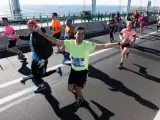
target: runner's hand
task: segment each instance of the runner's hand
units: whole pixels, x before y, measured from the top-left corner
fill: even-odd
[[[42,67],[43,67],[45,63],[45,60],[42,59],[38,64],[40,69]]]
[[[40,31],[41,31],[40,27],[38,26],[35,31],[39,32]]]
[[[41,31],[40,27],[37,27],[35,31],[39,33],[40,35],[45,34]]]
[[[14,38],[18,39],[19,37],[20,36],[15,33],[13,36],[13,38]]]

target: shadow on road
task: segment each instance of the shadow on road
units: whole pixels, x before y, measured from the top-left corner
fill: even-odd
[[[26,76],[30,75],[31,73],[31,69],[27,67],[28,63],[26,58],[24,58],[26,57],[22,58],[20,62],[22,63],[22,64],[21,68],[17,71],[20,73]]]
[[[133,48],[143,52],[147,52],[151,54],[153,54],[159,56],[160,56],[160,51],[155,49],[145,47],[137,45]]]
[[[102,115],[99,117],[92,109],[87,101],[84,101],[82,105],[79,107],[74,106],[74,103],[66,106],[62,108],[59,107],[60,104],[58,100],[54,97],[53,97],[51,89],[49,85],[47,83],[47,90],[43,91],[43,93],[42,93],[45,97],[48,102],[51,106],[57,116],[62,120],[81,120],[81,119],[76,113],[79,108],[82,107],[86,109],[91,113],[95,120],[110,120],[108,119],[115,115],[113,114],[115,113],[113,113],[105,108],[96,102],[94,101],[91,102],[94,104],[102,111]]]
[[[134,71],[127,68],[123,67],[123,70],[126,70],[141,76],[147,79],[155,82],[160,83],[160,78],[158,78],[148,74],[147,70],[148,69],[144,67],[136,64],[132,64],[134,65],[138,67],[139,67],[139,72]]]
[[[133,91],[132,91],[125,86],[119,81],[115,79],[110,78],[108,75],[101,71],[97,69],[92,66],[89,66],[89,77],[95,78],[99,80],[100,80],[112,88],[108,88],[112,91],[117,92],[122,92],[124,94],[134,98],[134,99],[142,105],[154,110],[158,110],[158,107],[156,105],[149,101],[143,98],[139,95]]]
[[[160,40],[160,36],[153,34],[148,35],[150,36],[144,37],[140,37],[140,39],[143,39],[153,41]]]

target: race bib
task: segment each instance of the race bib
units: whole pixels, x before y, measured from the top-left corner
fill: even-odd
[[[74,65],[76,67],[84,67],[84,58],[77,58],[71,57],[72,59],[72,65]]]

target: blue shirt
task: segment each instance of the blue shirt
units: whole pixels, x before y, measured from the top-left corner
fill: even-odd
[[[32,41],[32,34],[30,34],[30,42],[29,42],[32,53],[32,58],[37,62],[41,61],[40,60],[36,53],[35,52],[33,48]]]
[[[69,36],[65,31],[64,39],[68,39],[69,37]]]

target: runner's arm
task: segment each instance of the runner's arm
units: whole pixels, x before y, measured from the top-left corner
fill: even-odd
[[[96,44],[95,50],[99,50],[106,49],[110,48],[117,47],[120,45],[120,42],[116,42],[114,43],[110,43],[100,44]]]
[[[29,41],[30,39],[30,34],[27,36],[20,36],[18,35],[17,37],[22,40],[26,40]]]
[[[58,40],[55,38],[45,34],[46,33],[44,33],[40,31],[37,32],[44,37],[49,41],[53,43],[52,44],[56,45],[57,46],[64,46],[64,41]]]
[[[136,35],[134,35],[132,41],[130,42],[135,42],[136,38]]]
[[[123,34],[124,33],[120,32],[119,36],[120,38],[120,42],[123,38],[124,40]]]

